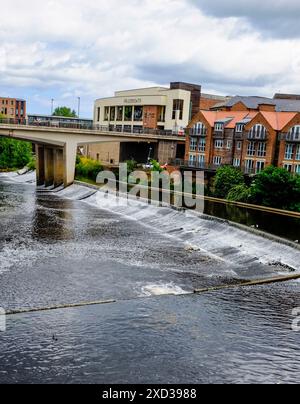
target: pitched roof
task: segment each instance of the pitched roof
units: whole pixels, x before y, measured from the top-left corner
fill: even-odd
[[[274,105],[277,112],[300,112],[300,99],[293,99],[275,98],[273,99],[264,97],[250,96],[234,96],[230,100],[223,103],[220,103],[213,107],[214,109],[219,108],[225,107],[230,108],[237,104],[237,103],[241,102],[249,109],[258,109],[260,104]]]
[[[297,114],[298,113],[288,112],[273,112],[261,111],[260,114],[266,119],[273,129],[277,131],[281,131]]]
[[[244,119],[249,118],[251,119],[258,114],[258,112],[236,111],[201,111],[202,115],[203,115],[210,125],[212,127],[214,127],[215,123],[220,122],[224,122],[226,128],[232,129],[235,128],[236,124],[242,122]]]

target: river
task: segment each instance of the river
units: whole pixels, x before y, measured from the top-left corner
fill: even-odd
[[[232,284],[246,280],[298,271],[300,251],[262,238],[222,223],[206,220],[169,209],[144,206],[140,204],[118,205],[111,199],[100,209],[96,196],[89,190],[76,186],[56,194],[37,191],[29,175],[22,181],[8,175],[0,175],[0,306],[7,310],[31,308],[42,308],[55,305],[113,299],[115,303],[96,306],[72,308],[8,316],[6,332],[0,332],[0,383],[275,383],[300,383],[300,332],[292,331],[292,310],[300,306],[300,283],[295,281],[275,285],[228,289],[197,295],[192,293],[195,288]]]

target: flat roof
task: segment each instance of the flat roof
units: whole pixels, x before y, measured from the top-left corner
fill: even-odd
[[[93,121],[93,119],[85,118],[72,117],[58,116],[51,115],[35,114],[30,113],[26,115],[29,117],[47,118],[53,118],[66,119],[80,120]]]

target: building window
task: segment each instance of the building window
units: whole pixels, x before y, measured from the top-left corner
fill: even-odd
[[[255,142],[249,142],[247,151],[247,155],[250,156],[255,156],[256,152],[256,146]]]
[[[300,145],[298,145],[296,149],[296,153],[295,160],[300,161]]]
[[[284,169],[285,169],[289,172],[291,173],[293,168],[293,165],[291,164],[284,164]]]
[[[100,117],[101,109],[99,106],[97,109],[97,121],[100,122]]]
[[[111,107],[110,110],[110,121],[113,122],[115,121],[115,107]]]
[[[241,165],[241,160],[239,158],[235,158],[233,162],[233,166],[236,167],[240,167]]]
[[[182,120],[183,118],[184,100],[176,99],[178,100],[173,100],[173,109],[172,118],[173,120],[177,119],[177,115],[179,118],[179,120]]]
[[[115,120],[119,121],[123,121],[123,106],[118,106],[117,109],[117,119]]]
[[[193,134],[195,135],[202,136],[206,136],[207,134],[207,129],[205,125],[201,122],[197,122],[199,123],[195,124],[192,130]]]
[[[215,140],[215,148],[218,149],[222,149],[224,145],[224,144],[223,140]]]
[[[242,142],[240,141],[238,142],[237,143],[237,149],[239,152],[242,148]]]
[[[192,137],[190,140],[190,151],[195,152],[197,148],[197,138]]]
[[[196,160],[196,156],[194,155],[190,155],[189,158],[189,165],[194,166],[195,166]]]
[[[166,107],[164,106],[159,106],[158,109],[158,122],[165,122]]]
[[[133,107],[131,106],[125,106],[124,120],[127,121],[132,121],[133,109]]]
[[[227,141],[226,148],[229,150],[233,149],[232,148],[232,142],[231,141]]]
[[[288,139],[292,141],[299,141],[300,139],[300,125],[297,125],[295,126],[291,129],[290,130],[288,133]]]
[[[258,149],[257,153],[258,157],[265,157],[266,155],[266,144],[265,142],[261,142],[259,143],[258,144]]]
[[[214,127],[215,132],[223,132],[224,130],[224,124],[222,123],[216,123]]]
[[[134,109],[134,121],[139,122],[143,120],[143,107],[141,106],[136,106]]]
[[[259,124],[258,124],[253,127],[252,128],[249,133],[249,137],[253,139],[266,139],[267,135],[267,131],[266,129],[263,125]]]
[[[204,167],[205,163],[205,155],[198,155],[198,162],[199,166]]]
[[[222,157],[218,156],[214,156],[213,160],[213,164],[217,166],[220,166],[222,162]]]
[[[124,125],[124,132],[128,133],[132,133],[132,126],[130,125]]]
[[[245,163],[245,171],[248,173],[250,173],[254,171],[254,160],[246,160]]]
[[[287,144],[286,146],[285,155],[285,159],[287,160],[291,160],[293,159],[294,145],[292,144]]]
[[[110,109],[109,107],[105,107],[104,110],[104,121],[109,121],[109,115]]]
[[[200,139],[198,146],[198,151],[201,152],[205,153],[206,149],[206,140],[205,138],[203,139],[204,138]]]
[[[296,165],[295,168],[295,172],[296,174],[300,174],[300,165]]]
[[[237,124],[236,127],[236,133],[242,133],[244,129],[244,124]]]
[[[265,166],[265,162],[263,161],[257,161],[256,166],[256,172],[258,173],[264,170]]]

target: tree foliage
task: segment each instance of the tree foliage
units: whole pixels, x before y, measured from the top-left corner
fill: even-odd
[[[268,167],[257,175],[252,186],[252,193],[255,203],[275,208],[293,210],[295,209],[300,210],[300,176],[295,176],[284,169],[271,166]]]
[[[75,110],[71,110],[71,108],[64,106],[62,107],[58,107],[54,110],[53,115],[54,116],[71,117],[76,118],[77,116]]]
[[[245,183],[244,177],[241,171],[231,166],[223,166],[225,167],[220,167],[217,171],[214,182],[214,196],[218,198],[226,198],[229,192],[234,186],[242,185],[246,184]]]
[[[245,184],[242,184],[232,187],[227,196],[227,199],[231,201],[242,202],[247,202],[247,203],[251,202],[252,198],[252,194],[251,187],[249,187]]]
[[[103,171],[103,167],[101,163],[95,160],[84,157],[77,157],[76,168],[76,176],[90,179],[94,181],[96,181],[97,175],[98,177],[99,172]]]
[[[0,138],[0,169],[10,169],[21,168],[25,166],[32,161],[32,148],[31,144],[26,142],[8,138]]]

